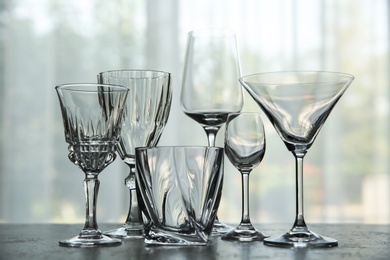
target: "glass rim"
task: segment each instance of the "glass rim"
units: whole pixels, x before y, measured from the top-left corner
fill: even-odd
[[[115,70],[111,70],[99,72],[96,76],[100,77],[119,78],[113,75],[112,76],[109,74],[121,72],[136,73],[144,72],[146,73],[150,72],[151,73],[156,73],[156,75],[149,76],[141,75],[143,76],[118,77],[121,78],[140,79],[151,79],[162,78],[166,78],[171,76],[171,73],[169,72],[157,70],[143,69],[119,69]]]
[[[227,28],[203,28],[199,29],[195,29],[187,33],[189,37],[198,38],[216,38],[235,37],[236,35],[235,31],[232,30]]]
[[[241,116],[245,117],[250,116],[254,119],[254,118],[259,119],[261,120],[259,121],[264,128],[264,125],[263,116],[260,112],[250,111],[248,112],[233,112],[228,114],[226,124],[226,128],[228,127],[228,123],[229,123],[234,119],[240,116]]]
[[[239,80],[241,83],[245,83],[268,84],[282,84],[286,85],[299,83],[298,81],[290,82],[286,84],[281,80],[271,80],[273,81],[267,80],[261,81],[260,79],[262,76],[266,77],[267,76],[281,75],[281,76],[290,74],[301,75],[317,74],[318,75],[331,75],[338,76],[331,79],[324,80],[318,81],[312,81],[318,83],[336,82],[340,82],[340,76],[345,77],[346,81],[351,81],[355,78],[352,74],[344,73],[344,72],[313,70],[294,70],[288,71],[283,71],[265,72],[250,74],[240,77]],[[251,78],[255,78],[259,79],[256,82],[248,80]],[[300,82],[303,84],[312,83],[310,82]]]
[[[87,93],[98,93],[121,92],[128,92],[130,89],[127,87],[121,85],[113,84],[92,83],[67,83],[65,84],[61,84],[56,86],[55,89],[58,90],[74,92]],[[100,86],[109,88],[111,89],[104,89],[100,90],[89,88],[92,87],[98,87]]]

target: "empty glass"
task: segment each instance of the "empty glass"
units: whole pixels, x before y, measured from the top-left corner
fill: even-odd
[[[226,124],[225,141],[225,151],[227,156],[233,165],[240,171],[242,178],[242,214],[241,221],[238,227],[225,234],[220,237],[224,240],[235,241],[262,241],[268,236],[255,228],[251,223],[249,209],[249,174],[262,160],[264,156],[266,148],[266,141],[263,123],[259,113],[233,113],[228,116]]]
[[[223,148],[215,147],[156,147],[152,148],[136,148],[136,169],[137,191],[140,207],[145,217],[145,243],[150,244],[175,245],[204,245],[208,242],[213,226],[221,196],[223,173],[223,165],[224,153]]]
[[[228,114],[234,112],[240,112],[243,106],[243,97],[242,88],[238,81],[241,75],[240,62],[235,32],[225,29],[215,29],[205,29],[195,30],[188,33],[187,49],[186,54],[181,93],[181,105],[185,114],[200,124],[206,132],[209,146],[215,146],[215,138],[220,128],[226,121]],[[224,234],[232,229],[230,226],[220,222],[217,217],[214,227],[213,234],[218,235]]]
[[[129,167],[129,174],[125,180],[125,184],[130,191],[129,209],[125,223],[120,228],[104,232],[108,236],[124,239],[143,235],[143,228],[142,217],[138,205],[136,193],[135,170],[135,147],[141,147],[156,146],[167,122],[170,110],[172,97],[171,79],[171,75],[167,72],[148,70],[114,70],[98,73],[98,82],[102,83],[122,85],[129,88],[130,90],[125,107],[124,118],[121,135],[118,145],[117,150],[121,158]]]
[[[123,109],[129,89],[121,86],[98,84],[67,84],[56,87],[62,113],[65,137],[66,142],[69,143],[69,159],[83,170],[85,174],[84,187],[86,199],[86,216],[85,225],[82,231],[76,237],[58,242],[61,246],[78,247],[110,246],[122,244],[120,240],[111,238],[102,234],[98,227],[96,219],[96,207],[99,184],[98,175],[103,169],[113,162],[116,157],[116,145],[119,139],[123,115]]]
[[[337,72],[315,71],[287,71],[283,72],[258,73],[240,78],[241,83],[268,117],[289,151],[294,155],[296,164],[295,170],[296,180],[296,215],[294,224],[289,231],[281,235],[265,239],[264,244],[272,246],[285,247],[331,247],[339,245],[337,240],[316,234],[309,229],[305,222],[303,208],[303,159],[319,133],[323,125],[333,109],[354,79],[352,75]]]

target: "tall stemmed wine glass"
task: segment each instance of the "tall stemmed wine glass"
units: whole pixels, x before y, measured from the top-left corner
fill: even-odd
[[[209,146],[215,146],[215,138],[222,124],[226,122],[227,117],[229,113],[241,111],[243,104],[243,99],[242,88],[237,80],[240,78],[240,65],[235,33],[226,29],[202,29],[189,32],[188,37],[184,71],[183,76],[181,94],[181,105],[185,114],[200,124],[207,134]],[[216,217],[213,234],[222,234],[232,229],[231,227],[222,223]]]
[[[125,222],[120,228],[107,231],[103,233],[109,236],[123,239],[142,236],[143,234],[143,222],[137,199],[136,191],[135,170],[135,147],[145,147],[156,146],[167,122],[170,110],[172,97],[171,78],[171,74],[167,72],[148,70],[114,70],[98,73],[98,82],[102,83],[122,85],[129,88],[130,90],[125,106],[124,119],[120,139],[117,147],[117,151],[121,158],[130,168],[129,174],[125,180],[125,184],[130,191],[130,199],[127,217]]]
[[[98,175],[103,169],[113,162],[116,157],[115,152],[120,133],[123,116],[123,110],[126,98],[129,90],[121,86],[98,84],[66,84],[55,87],[59,99],[63,120],[65,139],[69,146],[69,159],[83,170],[85,174],[84,187],[86,199],[86,218],[84,227],[77,237],[58,242],[61,246],[78,247],[112,246],[121,244],[120,240],[108,237],[102,234],[98,227],[96,219],[96,207],[99,184]]]
[[[288,71],[284,72],[263,73],[245,76],[239,80],[242,84],[266,114],[274,126],[279,135],[285,144],[288,150],[292,152],[296,160],[296,216],[295,221],[291,230],[280,236],[268,238],[264,240],[264,244],[272,246],[289,247],[330,247],[339,245],[337,240],[319,235],[309,230],[304,220],[303,203],[303,159],[308,150],[312,145],[321,128],[332,110],[338,101],[352,82],[354,77],[348,74],[333,72],[309,71]]]
[[[268,236],[255,228],[251,223],[249,209],[249,174],[262,160],[264,156],[266,148],[266,141],[263,123],[259,113],[232,113],[227,117],[225,136],[225,152],[233,165],[240,171],[242,178],[242,215],[240,224],[236,228],[221,236],[222,240],[237,241],[262,241]]]

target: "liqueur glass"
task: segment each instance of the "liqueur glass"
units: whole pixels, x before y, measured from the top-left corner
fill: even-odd
[[[319,235],[309,230],[304,220],[303,199],[303,159],[308,150],[312,145],[321,128],[338,101],[352,82],[354,77],[348,74],[335,72],[315,71],[287,71],[283,72],[262,73],[250,75],[241,78],[240,81],[245,88],[268,117],[271,122],[289,151],[293,153],[296,163],[296,216],[295,221],[291,229],[286,233],[279,236],[264,239],[264,244],[272,246],[287,247],[331,247],[339,245],[337,240]]]
[[[200,124],[207,134],[209,146],[215,146],[215,138],[222,124],[226,122],[227,117],[229,113],[240,112],[243,105],[243,97],[242,88],[238,81],[241,75],[239,57],[235,33],[226,29],[203,29],[189,32],[188,37],[184,71],[183,76],[181,94],[181,105],[185,114]],[[233,228],[220,222],[217,216],[214,228],[214,235],[225,233]]]
[[[156,146],[167,122],[170,111],[172,97],[171,78],[171,74],[167,72],[148,70],[114,70],[99,73],[97,77],[99,83],[122,85],[130,89],[125,107],[123,124],[120,138],[117,147],[117,151],[121,158],[129,167],[129,173],[125,180],[125,185],[129,190],[130,199],[127,217],[124,224],[120,228],[103,232],[109,236],[124,239],[143,236],[143,222],[141,212],[138,205],[136,193],[135,168],[135,147],[143,147]]]
[[[115,160],[116,156],[115,152],[120,133],[123,116],[123,109],[129,89],[121,86],[100,84],[66,84],[55,87],[60,103],[64,127],[65,139],[69,146],[69,159],[85,173],[84,188],[86,200],[86,215],[85,224],[79,235],[68,240],[63,240],[58,243],[62,246],[77,247],[112,246],[121,244],[120,240],[103,235],[98,228],[96,217],[96,208],[97,198],[100,182],[98,178],[99,173],[106,167]]]
[[[268,236],[255,228],[251,223],[249,209],[249,175],[254,168],[261,163],[264,156],[266,148],[266,141],[263,123],[259,113],[232,113],[227,117],[225,136],[225,152],[231,163],[240,171],[242,179],[242,215],[240,224],[236,228],[225,234],[220,237],[224,240],[249,242],[247,241],[262,241]]]
[[[145,244],[173,245],[206,245],[210,237],[220,200],[222,187],[224,152],[222,147],[189,147],[171,146],[169,147],[136,147],[136,178],[138,187],[137,191],[140,207],[145,217]]]

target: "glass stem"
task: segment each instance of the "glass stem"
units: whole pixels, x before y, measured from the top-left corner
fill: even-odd
[[[296,217],[294,225],[294,228],[303,229],[307,229],[307,227],[304,218],[304,210],[303,189],[303,159],[306,153],[307,152],[294,152],[294,154],[296,161]]]
[[[242,178],[242,215],[241,224],[249,224],[251,223],[250,219],[249,206],[249,175],[250,171],[243,171],[241,172]]]
[[[98,193],[100,182],[98,179],[98,173],[86,173],[84,183],[84,188],[86,203],[86,218],[84,227],[79,236],[81,237],[88,238],[100,237],[102,233],[98,229],[96,218],[96,206]]]
[[[133,163],[128,164],[130,171],[128,176],[125,180],[125,184],[129,189],[129,194],[130,198],[129,203],[129,208],[127,217],[125,223],[125,225],[129,225],[137,223],[137,224],[142,223],[141,220],[141,213],[138,206],[138,203],[136,191],[135,168],[135,164]]]
[[[220,126],[212,126],[202,125],[207,135],[208,141],[208,146],[213,147],[215,146],[215,142],[217,134],[220,128]],[[215,222],[219,224],[220,224],[220,222],[218,216],[218,214],[215,218]]]
[[[220,126],[210,126],[204,125],[203,127],[207,135],[208,139],[208,146],[214,147],[215,145],[216,136],[220,128]]]

